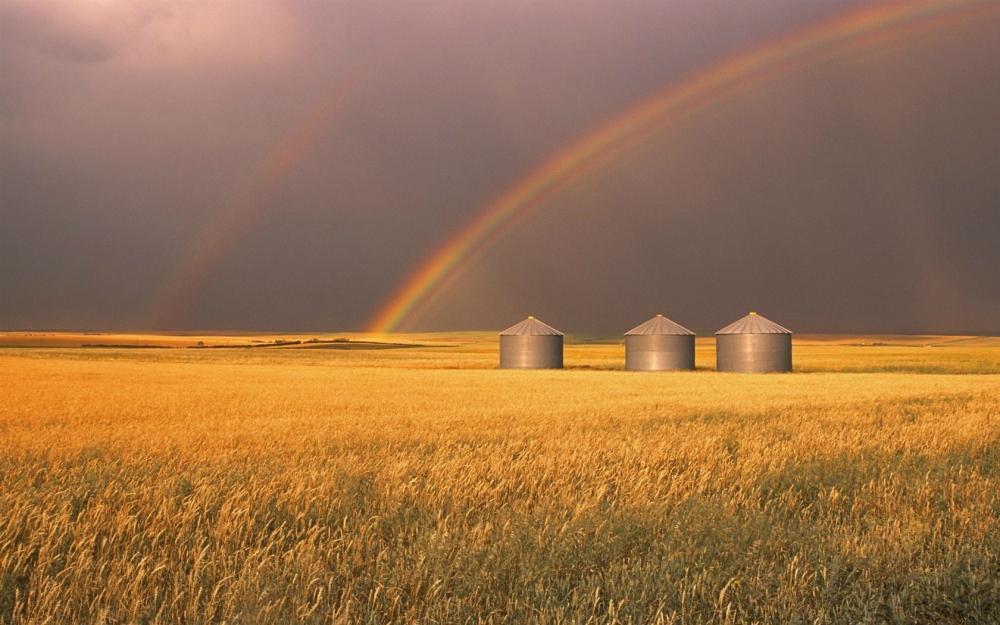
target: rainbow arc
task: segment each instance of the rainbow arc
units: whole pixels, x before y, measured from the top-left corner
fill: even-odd
[[[992,0],[922,0],[881,4],[858,9],[739,54],[664,89],[600,125],[562,149],[481,210],[475,218],[441,246],[408,277],[368,323],[367,332],[384,333],[406,329],[444,293],[485,249],[519,222],[580,181],[644,141],[749,88],[841,52],[870,45],[881,40],[902,37],[1000,12],[1000,4]]]

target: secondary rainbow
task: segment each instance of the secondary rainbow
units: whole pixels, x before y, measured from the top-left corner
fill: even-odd
[[[239,240],[268,217],[267,199],[298,164],[338,111],[345,96],[354,86],[357,76],[352,76],[304,117],[288,136],[271,151],[250,178],[241,188],[241,192],[217,209],[190,241],[179,261],[155,293],[147,314],[147,323],[157,328],[170,328],[183,322],[191,306],[197,301],[214,271],[236,246]]]
[[[629,148],[743,90],[846,49],[866,45],[883,38],[895,38],[1000,11],[1000,5],[992,0],[928,0],[882,4],[858,9],[729,58],[685,80],[672,85],[609,120],[561,150],[487,206],[471,222],[432,254],[402,285],[382,307],[367,326],[367,332],[384,333],[404,329],[458,279],[478,254],[520,221],[587,174],[625,152]]]
[[[183,324],[190,309],[200,300],[212,275],[243,238],[267,221],[280,207],[273,200],[272,196],[309,154],[310,150],[358,100],[357,96],[384,83],[396,73],[407,70],[408,51],[442,35],[439,29],[429,29],[408,37],[385,36],[388,43],[376,48],[375,52],[355,62],[349,71],[312,104],[281,139],[270,147],[259,164],[224,202],[214,208],[186,245],[181,256],[157,288],[147,310],[146,324],[158,328],[170,328]]]

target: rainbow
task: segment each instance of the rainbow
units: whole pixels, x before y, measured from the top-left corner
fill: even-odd
[[[259,164],[223,203],[215,207],[189,241],[178,260],[156,289],[146,311],[145,326],[168,330],[182,324],[193,304],[197,302],[217,268],[245,236],[267,220],[276,207],[268,200],[286,179],[289,173],[299,166],[314,145],[347,111],[359,92],[373,88],[372,79],[377,76],[384,78],[393,71],[406,71],[406,65],[392,62],[411,57],[407,52],[441,35],[440,29],[429,28],[413,36],[386,35],[386,42],[363,59],[355,62],[340,80],[323,93],[281,139],[268,150]]]
[[[463,274],[474,259],[486,248],[523,219],[587,175],[641,142],[752,86],[848,49],[868,45],[881,39],[895,38],[970,19],[1000,9],[995,0],[917,0],[887,3],[858,9],[731,57],[691,77],[671,85],[606,122],[568,145],[484,208],[472,221],[445,243],[411,274],[372,319],[365,330],[374,333],[387,333],[406,328]]]
[[[302,159],[325,128],[329,127],[347,95],[354,89],[358,76],[357,71],[321,100],[266,157],[247,182],[241,186],[241,192],[222,205],[196,233],[167,279],[160,284],[151,301],[147,315],[147,325],[161,329],[169,329],[182,322],[192,304],[204,290],[215,269],[232,250],[243,236],[267,218],[267,199]]]

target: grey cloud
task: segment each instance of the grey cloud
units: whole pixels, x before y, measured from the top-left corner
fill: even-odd
[[[404,277],[484,206],[566,143],[633,103],[726,55],[859,3],[758,0],[754,2],[586,3],[250,3],[258,10],[233,33],[226,3],[205,4],[209,23],[169,2],[170,12],[120,17],[147,25],[138,31],[88,30],[93,53],[44,12],[19,13],[18,39],[2,37],[0,86],[0,327],[137,328],[147,323],[150,302],[184,257],[193,236],[252,185],[264,162],[325,95],[361,70],[328,124],[314,131],[300,161],[259,199],[263,219],[238,239],[175,324],[187,328],[357,330]],[[862,54],[774,84],[654,143],[645,154],[610,170],[517,229],[473,266],[469,275],[420,322],[426,328],[487,328],[532,312],[568,330],[615,331],[676,304],[678,320],[704,331],[745,310],[759,293],[775,307],[775,319],[798,330],[870,329],[991,328],[1000,304],[987,288],[996,271],[997,135],[992,112],[1000,101],[995,30],[989,23],[899,47],[887,79]],[[51,52],[58,43],[77,56],[104,62],[61,62]],[[957,310],[940,308],[945,281]]]
[[[124,52],[130,38],[134,38],[157,16],[168,15],[166,5],[141,4],[113,7],[70,2],[31,2],[8,0],[0,4],[0,41],[5,54],[13,54],[13,49],[21,48],[56,60],[84,64],[96,64],[120,57]],[[93,14],[95,18],[86,23],[74,22],[73,15],[85,12]]]

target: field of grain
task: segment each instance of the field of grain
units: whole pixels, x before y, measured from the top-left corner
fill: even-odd
[[[395,349],[327,349],[323,343],[191,350],[189,346],[234,338],[104,337],[102,349],[52,335],[48,347],[11,334],[1,338],[0,373],[0,621],[10,623],[73,622],[352,622],[947,623],[1000,621],[1000,340],[965,337],[805,337],[796,343],[794,374],[756,376],[715,373],[710,340],[698,343],[697,372],[660,374],[621,372],[623,347],[600,337],[567,346],[565,372],[498,371],[495,335],[397,336]],[[137,349],[154,339],[175,349]],[[240,337],[243,346],[275,339]]]

